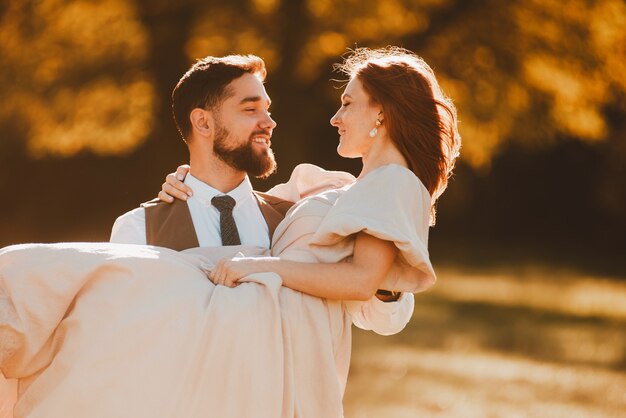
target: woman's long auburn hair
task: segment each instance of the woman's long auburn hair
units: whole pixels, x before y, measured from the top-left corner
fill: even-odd
[[[440,88],[433,71],[423,59],[406,49],[395,47],[389,47],[380,49],[357,48],[337,68],[352,78],[357,77],[372,101],[381,105],[384,117],[384,124],[391,140],[405,158],[410,168],[421,181],[431,195],[431,225],[435,224],[436,201],[446,188],[460,149],[461,139],[457,129],[457,121],[456,110],[450,99],[446,97]]]

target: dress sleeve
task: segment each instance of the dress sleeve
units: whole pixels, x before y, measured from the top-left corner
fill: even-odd
[[[351,316],[353,324],[361,329],[373,331],[381,335],[393,335],[403,330],[412,317],[414,306],[414,295],[405,291],[396,302],[383,302],[374,296],[369,300],[364,302],[358,301],[345,301],[344,304]]]
[[[312,164],[304,163],[295,167],[288,182],[276,185],[265,193],[290,201],[295,202],[302,199],[325,191],[339,188],[355,181],[355,177],[349,173],[340,171],[329,171]]]
[[[409,169],[396,165],[388,165],[371,172],[359,180],[341,195],[321,223],[311,241],[311,249],[322,262],[328,262],[329,251],[339,249],[348,255],[353,248],[355,234],[362,231],[378,238],[393,242],[399,250],[399,255],[392,269],[381,285],[383,289],[406,292],[420,292],[433,285],[436,279],[429,257],[427,245],[431,202],[429,193],[420,181]]]

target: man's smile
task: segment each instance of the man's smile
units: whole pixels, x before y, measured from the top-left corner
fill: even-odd
[[[252,137],[252,142],[264,145],[268,149],[271,145],[271,141],[269,136],[261,135],[257,135]]]

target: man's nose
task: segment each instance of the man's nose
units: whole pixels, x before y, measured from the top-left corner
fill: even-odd
[[[260,126],[264,129],[274,129],[277,125],[277,123],[271,118],[269,114],[268,114],[266,118],[265,117]]]

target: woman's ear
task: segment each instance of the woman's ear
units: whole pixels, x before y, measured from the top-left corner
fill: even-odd
[[[194,108],[191,112],[189,117],[191,122],[192,130],[197,132],[199,135],[209,137],[213,132],[213,120],[211,112],[207,110],[199,108]]]

